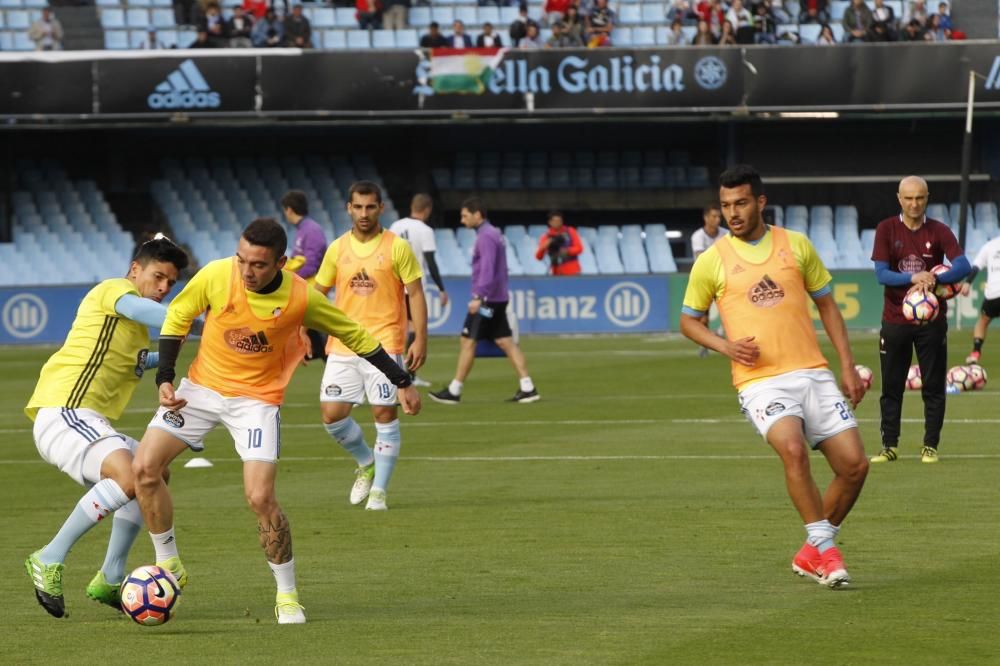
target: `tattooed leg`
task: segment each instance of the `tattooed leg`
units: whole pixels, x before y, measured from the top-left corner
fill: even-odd
[[[244,465],[244,483],[247,502],[257,516],[260,543],[269,562],[276,564],[286,563],[292,559],[292,544],[289,522],[278,503],[275,491],[276,464],[248,460]]]
[[[292,544],[290,528],[288,520],[279,507],[274,517],[259,517],[258,521],[259,539],[268,561],[275,564],[286,563],[292,559]]]

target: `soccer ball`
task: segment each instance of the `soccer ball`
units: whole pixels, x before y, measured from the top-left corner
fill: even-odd
[[[146,626],[156,626],[166,623],[173,616],[181,591],[174,577],[168,570],[156,565],[147,565],[135,569],[123,582],[121,588],[121,609],[138,624]]]
[[[935,319],[939,311],[939,303],[937,297],[932,293],[922,290],[914,290],[905,296],[902,306],[903,315],[907,320],[922,324],[927,323]]]
[[[934,294],[940,299],[945,300],[950,299],[957,295],[960,289],[954,284],[937,283]],[[936,275],[939,275],[948,271],[951,268],[942,264],[938,265],[933,267],[930,272]]]
[[[973,390],[980,390],[987,384],[987,374],[984,368],[979,365],[971,365],[966,367],[973,382]]]
[[[906,382],[906,388],[909,390],[920,390],[922,387],[922,377],[919,365],[911,365],[908,371]]]
[[[856,365],[855,368],[863,383],[866,391],[870,389],[873,381],[873,371],[869,368],[863,365]]]
[[[947,374],[947,380],[948,384],[954,386],[960,391],[973,390],[975,383],[968,366],[955,366],[950,369]]]

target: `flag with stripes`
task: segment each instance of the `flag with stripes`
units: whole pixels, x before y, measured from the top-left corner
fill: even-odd
[[[436,94],[483,94],[495,70],[506,53],[506,49],[487,48],[469,49],[436,48],[431,50],[430,72],[431,84]]]

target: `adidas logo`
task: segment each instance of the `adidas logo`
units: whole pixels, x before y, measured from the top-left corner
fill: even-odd
[[[349,286],[354,293],[358,295],[367,296],[374,292],[377,287],[377,283],[367,272],[365,268],[363,268],[350,278]]]
[[[263,331],[260,331],[255,334],[244,337],[237,342],[235,346],[237,350],[248,352],[270,352],[274,350],[270,344]]]
[[[782,287],[775,282],[766,273],[765,276],[757,283],[751,287],[748,295],[750,302],[759,307],[772,307],[778,304],[784,297],[785,293]]]
[[[215,109],[221,105],[221,98],[218,92],[213,91],[192,60],[188,59],[182,63],[175,71],[171,72],[163,82],[156,86],[155,90],[147,99],[149,107],[156,110],[165,109]]]

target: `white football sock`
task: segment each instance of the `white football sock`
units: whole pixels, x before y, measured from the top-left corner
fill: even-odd
[[[295,591],[295,573],[294,558],[285,563],[279,564],[268,562],[276,581],[278,594],[289,593]]]
[[[449,385],[448,390],[452,395],[459,396],[462,394],[463,383],[457,380],[458,379],[453,379]]]
[[[177,547],[173,525],[168,531],[160,534],[149,533],[154,545],[156,562],[162,562],[173,557],[179,557]]]
[[[529,393],[535,390],[534,385],[530,376],[520,378],[520,388],[524,393]]]

